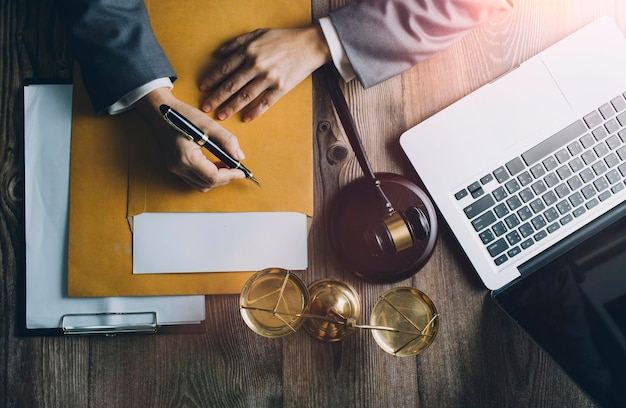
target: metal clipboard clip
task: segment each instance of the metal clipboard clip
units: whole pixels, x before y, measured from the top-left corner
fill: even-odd
[[[125,313],[122,312],[118,313],[103,313],[81,314],[67,314],[62,316],[61,325],[64,334],[71,335],[100,334],[108,336],[114,336],[121,333],[155,333],[157,330],[157,316],[156,312],[131,312]]]

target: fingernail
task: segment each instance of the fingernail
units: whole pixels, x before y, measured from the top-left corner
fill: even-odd
[[[251,117],[249,116],[245,116],[242,118],[243,122],[249,122],[251,121]]]
[[[211,105],[209,104],[206,104],[202,105],[201,109],[205,112],[210,112],[211,110]]]
[[[227,116],[225,112],[221,111],[217,114],[218,119],[222,120],[226,119]]]
[[[241,149],[238,149],[237,152],[238,160],[243,160],[245,159],[245,155]]]

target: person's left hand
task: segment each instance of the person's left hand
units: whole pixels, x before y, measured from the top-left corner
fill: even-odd
[[[318,68],[331,59],[329,50],[320,28],[314,25],[306,28],[290,29],[260,29],[240,36],[225,44],[218,52],[227,58],[200,83],[200,90],[209,93],[200,108],[206,112],[217,110],[217,118],[223,120],[247,107],[241,119],[245,122],[255,119],[265,112],[283,96]]]

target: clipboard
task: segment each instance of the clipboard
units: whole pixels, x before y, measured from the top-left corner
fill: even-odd
[[[17,292],[18,305],[16,320],[16,332],[17,336],[50,335],[73,335],[96,334],[109,336],[124,333],[203,333],[205,328],[205,296],[142,297],[124,298],[120,297],[80,299],[67,297],[66,289],[67,271],[67,226],[72,85],[65,81],[38,81],[28,80],[24,88],[24,165],[25,183],[23,247],[21,271],[18,275]]]

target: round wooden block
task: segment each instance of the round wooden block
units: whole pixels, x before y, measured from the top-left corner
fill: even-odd
[[[391,241],[385,237],[385,218],[390,214],[371,179],[363,178],[357,179],[341,190],[331,207],[328,220],[328,228],[331,242],[339,258],[353,274],[369,282],[386,283],[401,281],[415,274],[428,260],[434,249],[437,238],[438,228],[436,211],[429,198],[422,189],[400,175],[388,173],[377,173],[376,177],[380,182],[380,187],[396,211],[408,215],[415,212],[414,208],[421,210],[428,227],[426,236],[420,233],[419,221],[410,221],[418,231],[418,238],[410,248],[399,251],[395,250]]]

